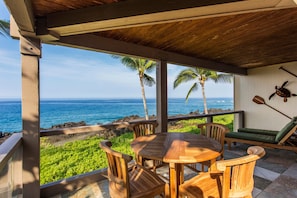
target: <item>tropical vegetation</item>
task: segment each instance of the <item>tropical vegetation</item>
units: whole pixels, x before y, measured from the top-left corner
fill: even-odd
[[[9,21],[1,20],[0,21],[0,35],[5,36],[9,36],[9,28],[10,26]]]
[[[150,87],[154,85],[155,83],[155,81],[153,77],[147,74],[155,70],[156,66],[156,62],[149,60],[140,58],[136,58],[125,56],[121,57],[117,56],[113,56],[113,57],[118,58],[120,58],[123,65],[124,65],[130,69],[137,72],[138,74],[140,84],[141,88],[141,91],[143,102],[145,117],[146,120],[150,119],[149,118],[148,110],[146,100],[145,90],[144,85],[150,86]]]
[[[206,103],[205,85],[206,81],[212,80],[216,83],[220,82],[224,82],[231,83],[232,79],[232,75],[230,74],[222,73],[218,73],[218,72],[200,68],[196,67],[188,67],[180,72],[176,78],[174,82],[174,88],[176,88],[183,83],[189,82],[190,81],[194,81],[194,83],[190,88],[186,96],[186,102],[192,92],[198,90],[199,84],[201,87],[202,94],[204,106],[204,113],[208,115],[207,101]]]
[[[54,141],[50,141],[50,137],[41,137],[40,164],[40,183],[43,184],[60,180],[107,167],[107,162],[105,153],[99,148],[99,142],[105,138],[94,135],[90,135],[88,138],[80,140],[70,141],[60,142]],[[201,118],[199,119],[195,119],[176,121],[169,126],[169,132],[181,132],[200,133],[196,124],[205,123],[205,119]],[[130,144],[133,139],[133,135],[132,132],[128,132],[116,137],[109,138],[113,145],[113,149],[134,156],[133,152],[131,149]],[[229,127],[232,132],[234,116],[232,115],[214,116],[214,122],[223,124]]]

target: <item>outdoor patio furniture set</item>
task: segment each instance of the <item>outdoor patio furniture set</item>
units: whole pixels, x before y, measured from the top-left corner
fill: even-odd
[[[252,197],[252,193],[254,186],[253,174],[256,161],[265,155],[264,147],[292,150],[297,152],[296,141],[297,117],[294,117],[281,131],[273,131],[256,129],[242,128],[235,132],[230,132],[226,126],[215,123],[207,123],[198,125],[201,131],[200,135],[185,133],[155,133],[156,124],[152,123],[142,123],[131,126],[134,132],[134,140],[131,144],[132,149],[135,153],[136,161],[132,167],[130,164],[133,157],[113,150],[109,141],[102,141],[99,146],[106,152],[108,161],[108,167],[109,189],[111,197],[153,197],[157,196],[166,197],[185,197],[189,198],[206,197]],[[252,145],[247,150],[248,155],[232,159],[224,160],[223,149],[227,141],[230,150],[232,143],[240,142]],[[169,179],[165,180],[156,173],[156,168],[167,164],[169,168]],[[184,181],[183,175],[184,165],[196,171],[197,175],[188,180]],[[149,167],[146,166],[146,160],[153,160],[153,166]],[[201,165],[201,169],[197,168],[197,165]],[[207,171],[203,170],[206,165]]]

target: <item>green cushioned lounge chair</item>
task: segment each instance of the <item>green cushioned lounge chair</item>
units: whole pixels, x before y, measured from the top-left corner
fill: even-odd
[[[297,117],[295,117],[279,131],[266,130],[262,129],[245,128],[241,128],[236,132],[230,132],[225,134],[225,140],[228,144],[229,149],[231,148],[231,144],[236,142],[247,143],[245,144],[256,145],[271,148],[277,148],[281,149],[290,150],[297,152]]]

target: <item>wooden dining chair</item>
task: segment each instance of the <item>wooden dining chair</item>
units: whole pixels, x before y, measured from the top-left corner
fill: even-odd
[[[224,125],[217,123],[203,123],[196,126],[200,129],[200,134],[213,139],[217,141],[222,145],[222,149],[220,158],[218,159],[222,159],[224,158],[223,153],[224,155],[224,143],[225,133],[229,132],[229,128]],[[205,166],[210,167],[210,161],[205,161],[207,162],[202,162],[198,163],[201,165],[201,171],[202,171],[204,171],[204,168]],[[197,172],[199,172],[200,170],[197,169],[197,164],[188,164],[187,166],[191,169]]]
[[[156,130],[156,127],[159,125],[155,122],[137,122],[139,123],[132,124],[132,127],[134,139],[140,136],[155,134]],[[162,161],[157,160],[145,159],[138,156],[135,156],[137,163],[138,163],[151,169],[153,169],[154,172],[156,172],[156,169],[165,165]],[[145,162],[152,161],[152,166],[146,165],[149,164]]]
[[[134,124],[132,124],[132,127],[134,139],[140,136],[148,135],[152,134],[155,134],[156,130],[156,128],[158,125],[158,123],[154,122],[138,122]]]
[[[138,164],[128,167],[128,163],[133,159],[133,157],[116,151],[111,148],[112,144],[109,140],[105,140],[100,142],[100,146],[106,153],[108,164],[109,193],[111,198],[140,198],[144,197],[150,198],[158,195],[165,196],[165,182],[161,179],[153,172]]]
[[[252,191],[254,187],[254,182],[253,178],[254,168],[257,160],[265,155],[265,151],[262,147],[256,146],[252,146],[247,149],[248,155],[241,157],[233,159],[225,160],[221,160],[216,162],[216,166],[217,170],[208,172],[201,172],[196,176],[185,182],[179,187],[179,198],[203,198],[208,197],[219,198],[217,197],[223,198],[234,197],[238,198],[242,197],[247,198],[252,198]]]

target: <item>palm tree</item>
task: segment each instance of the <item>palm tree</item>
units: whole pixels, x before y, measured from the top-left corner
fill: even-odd
[[[0,35],[4,35],[3,36],[7,35],[8,37],[9,33],[9,26],[10,28],[9,22],[4,20],[0,20]]]
[[[205,91],[205,82],[209,80],[211,80],[215,82],[215,83],[220,82],[224,82],[231,83],[232,79],[232,75],[223,73],[217,73],[217,72],[199,68],[197,67],[190,67],[188,68],[183,70],[179,73],[174,82],[174,88],[178,87],[181,83],[184,83],[190,81],[195,81],[194,83],[189,90],[186,97],[186,102],[188,99],[190,94],[194,91],[198,90],[198,83],[200,84],[202,91],[203,100],[204,104],[204,114],[208,114]]]
[[[145,115],[145,119],[147,120],[149,119],[145,93],[144,85],[151,86],[155,85],[155,81],[153,77],[149,76],[146,72],[148,72],[148,73],[154,70],[156,66],[156,62],[149,60],[139,58],[135,58],[124,56],[125,57],[112,56],[116,58],[121,58],[121,62],[127,67],[132,70],[138,72],[139,81],[140,83],[142,96],[144,109]]]

